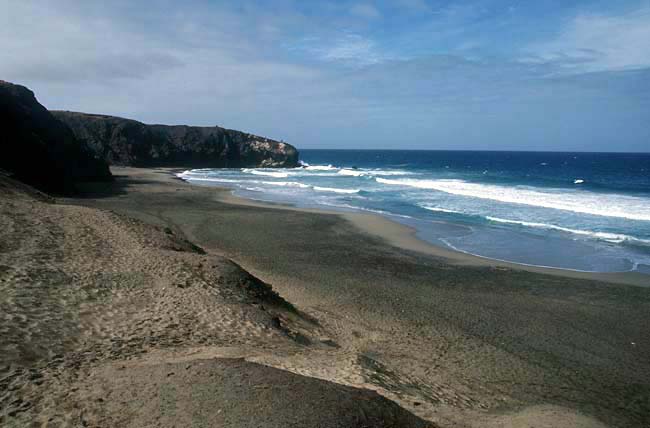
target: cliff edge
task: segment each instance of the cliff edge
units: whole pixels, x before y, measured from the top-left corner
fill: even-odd
[[[149,125],[134,120],[111,116],[64,111],[52,111],[53,115],[71,128],[77,138],[86,143],[96,156],[111,164],[126,166],[168,166],[185,165],[195,167],[231,167],[235,168],[248,167],[294,167],[298,165],[298,150],[289,144],[242,132],[218,127],[203,127],[180,125],[173,126],[163,125]]]
[[[0,129],[2,130],[0,168],[8,172],[20,180],[48,192],[66,192],[72,190],[77,181],[108,180],[112,178],[107,163],[94,157],[92,152],[80,142],[66,125],[54,118],[47,109],[38,102],[33,92],[26,87],[0,80]]]

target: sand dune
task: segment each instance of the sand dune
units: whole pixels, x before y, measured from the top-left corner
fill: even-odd
[[[423,421],[372,392],[345,387],[226,357],[300,353],[307,342],[314,348],[331,346],[319,343],[320,328],[259,280],[225,257],[209,254],[168,229],[152,227],[117,214],[90,208],[53,203],[38,192],[25,193],[14,183],[3,177],[0,189],[0,312],[1,422],[2,426],[136,426],[254,426],[290,426],[305,426],[317,421],[323,426],[427,426]],[[213,403],[224,401],[223,409],[217,409]]]

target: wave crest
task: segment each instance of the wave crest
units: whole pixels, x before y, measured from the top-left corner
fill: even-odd
[[[289,187],[306,188],[310,188],[311,186],[301,183],[297,182],[277,181],[262,181],[261,184],[278,186]]]
[[[421,204],[417,204],[421,207],[425,209],[430,211],[448,213],[459,214],[463,214],[465,213],[459,211],[438,207],[429,205]]]
[[[331,165],[310,165],[306,164],[309,165],[303,168],[307,170],[320,171],[324,171],[337,170],[340,168],[335,167],[330,164]]]
[[[512,220],[489,216],[484,217],[493,222],[519,225],[527,227],[538,228],[553,230],[600,239],[608,242],[617,243],[629,242],[642,244],[646,245],[650,245],[650,240],[646,240],[623,234],[572,229],[551,224],[513,220]]]
[[[242,169],[242,172],[261,176],[266,176],[278,178],[286,178],[290,175],[288,173],[271,171],[267,171],[254,169]]]
[[[631,196],[608,194],[601,194],[583,191],[579,192],[573,191],[544,192],[528,188],[514,187],[508,187],[486,184],[471,183],[463,180],[449,179],[429,180],[407,179],[388,179],[377,177],[376,181],[382,184],[411,187],[420,189],[441,191],[442,192],[461,196],[491,200],[499,202],[525,205],[573,212],[598,216],[623,218],[631,220],[650,221],[650,202],[645,199]]]
[[[350,169],[342,169],[338,171],[338,174],[346,176],[352,176],[357,177],[366,175],[366,173],[362,171]]]
[[[359,193],[361,189],[349,189],[333,188],[327,187],[313,186],[313,189],[317,191],[329,192],[345,194],[352,194]]]

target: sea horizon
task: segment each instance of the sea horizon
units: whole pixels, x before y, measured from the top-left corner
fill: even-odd
[[[407,148],[403,149],[364,148],[301,148],[296,145],[296,150],[303,151],[375,151],[404,152],[488,152],[501,153],[505,152],[520,153],[560,153],[558,154],[569,153],[596,154],[633,154],[650,155],[650,151],[643,152],[639,151],[591,151],[569,150],[511,150],[497,149],[493,150],[485,149],[411,149]]]

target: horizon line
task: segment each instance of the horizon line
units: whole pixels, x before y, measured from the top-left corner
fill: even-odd
[[[623,151],[596,151],[574,150],[513,150],[491,149],[407,149],[387,149],[383,148],[379,149],[369,148],[302,148],[295,146],[298,151],[313,150],[342,151],[413,151],[446,152],[504,152],[527,153],[578,153],[601,154],[637,154],[650,155],[650,151],[646,152],[637,152],[631,151],[627,152]]]

